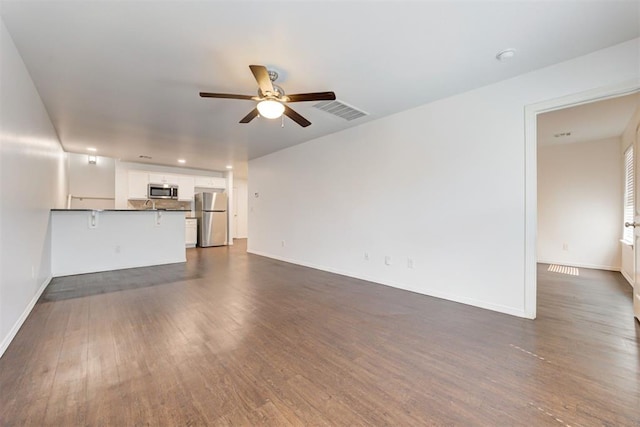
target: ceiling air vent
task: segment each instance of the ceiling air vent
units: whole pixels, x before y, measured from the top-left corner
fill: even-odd
[[[338,100],[332,101],[324,101],[316,104],[312,106],[328,113],[344,119],[348,121],[354,120],[368,115],[368,113],[362,111],[350,106],[343,102]]]

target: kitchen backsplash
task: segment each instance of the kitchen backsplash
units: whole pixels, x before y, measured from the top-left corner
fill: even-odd
[[[154,199],[149,201],[141,200],[128,200],[128,207],[131,209],[137,209],[141,210],[146,209],[151,209],[153,205],[153,201],[155,201],[155,207],[161,209],[179,209],[192,210],[191,201],[183,201],[160,199]]]

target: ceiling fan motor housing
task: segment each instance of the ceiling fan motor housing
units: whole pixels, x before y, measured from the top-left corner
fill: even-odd
[[[261,89],[259,87],[258,92],[258,96],[262,98],[266,98],[281,99],[285,94],[285,92],[283,88],[277,85],[273,84],[274,93],[263,93]]]

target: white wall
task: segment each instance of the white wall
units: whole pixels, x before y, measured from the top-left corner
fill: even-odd
[[[628,147],[635,143],[634,152],[635,150],[635,171],[636,180],[635,184],[636,188],[636,207],[640,200],[640,180],[638,180],[640,168],[638,164],[640,157],[639,148],[636,140],[638,129],[640,125],[640,105],[626,127],[621,139],[621,153],[624,153]],[[632,286],[634,286],[635,278],[635,247],[621,242],[622,259],[621,266],[621,271],[623,275]]]
[[[90,199],[72,199],[71,207],[81,209],[113,209],[115,205],[115,159],[107,157],[97,156],[96,164],[88,164],[88,154],[67,153],[68,160],[69,182],[69,193],[75,197],[90,197]],[[93,198],[102,198],[97,200]]]
[[[620,138],[579,143],[538,147],[538,262],[620,271],[621,263],[621,250],[619,241],[622,233],[622,155],[620,151]]]
[[[330,135],[253,160],[249,163],[249,251],[255,253],[516,315],[532,317],[534,312],[525,311],[525,213],[535,216],[535,205],[525,207],[525,106],[597,88],[638,79],[638,39],[572,60]],[[385,265],[384,256],[391,256],[391,265]],[[408,268],[408,257],[413,261],[413,268]]]
[[[64,206],[67,189],[65,156],[56,133],[28,72],[3,22],[0,21],[0,195],[0,355],[4,352],[50,279],[50,258],[49,209]]]

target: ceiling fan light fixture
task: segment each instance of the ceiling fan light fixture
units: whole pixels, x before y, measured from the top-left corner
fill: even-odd
[[[272,100],[264,100],[258,103],[257,108],[261,116],[270,119],[275,119],[281,117],[285,109],[284,105],[278,101]]]

